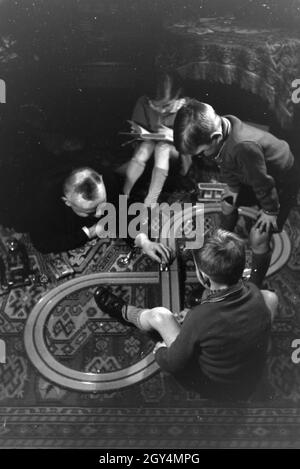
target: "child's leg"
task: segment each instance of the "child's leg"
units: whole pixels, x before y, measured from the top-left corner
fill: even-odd
[[[125,195],[129,195],[134,185],[143,173],[145,168],[146,163],[152,155],[154,148],[154,142],[142,142],[137,148],[135,152],[133,157],[129,163],[126,169],[126,177],[124,185],[123,191]]]
[[[270,265],[272,254],[270,246],[271,233],[260,233],[259,229],[252,227],[250,234],[250,244],[252,251],[252,260],[250,281],[257,285],[260,289],[264,279]]]
[[[229,188],[224,192],[222,197],[221,206],[222,213],[221,214],[221,228],[228,231],[233,231],[237,222],[238,218],[238,210],[236,204],[237,194],[231,192]]]
[[[162,307],[157,307],[150,309],[145,309],[137,308],[128,304],[126,312],[123,316],[129,322],[130,322],[140,329],[146,331],[156,330],[160,335],[167,346],[169,346],[176,338],[180,331],[180,326],[178,322],[175,318],[171,311],[166,308]]]
[[[221,223],[220,227],[225,230],[228,231],[233,231],[236,225],[238,218],[238,211],[236,208],[232,210],[232,212],[226,214],[222,213],[221,214]]]
[[[250,280],[259,287],[261,287],[264,278],[269,268],[271,262],[272,252],[270,247],[270,243],[272,232],[268,233],[259,233],[259,231],[253,227],[250,233],[250,242],[253,253],[252,258],[252,270]],[[286,183],[280,190],[279,194],[280,210],[277,219],[277,223],[278,231],[281,231],[286,220],[293,205],[296,205],[299,180],[299,173],[295,166],[290,174],[290,184]],[[297,178],[295,183],[295,177]]]
[[[275,293],[268,290],[261,290],[261,292],[264,298],[265,302],[267,306],[270,311],[271,317],[271,322],[273,322],[275,317],[277,313],[278,303],[278,297]]]
[[[169,167],[169,162],[172,152],[176,151],[173,145],[163,142],[159,142],[155,147],[155,154],[154,152],[155,164],[153,170],[149,189],[148,194],[145,200],[145,205],[149,206],[156,203],[164,185],[166,179],[168,175]]]

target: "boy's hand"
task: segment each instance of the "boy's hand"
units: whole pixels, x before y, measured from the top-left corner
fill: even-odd
[[[92,225],[88,230],[89,230],[89,238],[91,239],[97,236],[98,238],[106,237],[107,234],[108,236],[108,233],[107,232],[105,236],[103,233],[104,233],[104,226],[102,220],[99,220],[96,224]]]
[[[145,233],[139,233],[135,240],[135,246],[141,248],[144,254],[148,255],[152,259],[160,263],[167,265],[172,261],[174,254],[170,248],[168,248],[161,243],[151,241]]]
[[[139,125],[133,121],[131,120],[126,121],[130,124],[130,127],[131,133],[135,133],[142,134],[144,129]]]
[[[262,210],[259,212],[259,216],[254,226],[254,228],[259,230],[260,233],[266,232],[269,233],[272,227],[275,232],[278,231],[277,222],[277,216],[268,214]]]
[[[166,247],[161,243],[153,242],[149,240],[143,243],[142,248],[143,252],[147,255],[152,259],[158,262],[158,263],[169,264],[169,263],[171,259],[171,250]]]
[[[173,131],[172,129],[164,125],[160,125],[160,127],[158,129],[158,133],[162,134],[163,135],[165,140],[167,140],[171,142],[173,142],[174,138]]]
[[[186,316],[189,311],[189,309],[185,308],[187,309],[184,309],[178,313],[175,313],[173,314],[176,320],[181,324],[182,324]]]

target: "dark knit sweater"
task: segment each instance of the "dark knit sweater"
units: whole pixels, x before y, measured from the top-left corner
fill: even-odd
[[[266,357],[268,342],[270,334],[270,312],[266,306],[261,292],[255,285],[250,283],[245,284],[241,283],[224,291],[209,295],[202,303],[190,310],[184,321],[179,335],[170,347],[162,347],[158,349],[155,356],[157,361],[162,369],[174,374],[184,373],[193,380],[198,376],[204,376],[211,383],[222,385],[237,385],[243,381],[243,384],[256,382]]]
[[[227,138],[219,156],[216,161],[220,168],[222,181],[228,184],[233,192],[238,192],[242,184],[251,186],[262,208],[267,212],[277,214],[279,210],[279,202],[276,184],[284,181],[294,162],[294,158],[286,141],[280,140],[271,134],[260,129],[247,124],[238,119],[236,116],[224,116],[231,122],[231,130]]]

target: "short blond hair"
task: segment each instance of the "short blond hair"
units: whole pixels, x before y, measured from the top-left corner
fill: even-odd
[[[87,201],[93,201],[98,199],[99,193],[99,186],[102,181],[101,177],[96,171],[89,167],[82,167],[74,170],[71,173],[66,179],[63,186],[63,191],[65,196],[72,194],[80,196]]]

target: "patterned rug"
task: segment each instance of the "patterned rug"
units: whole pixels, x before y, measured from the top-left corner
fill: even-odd
[[[6,346],[6,362],[0,364],[0,447],[71,448],[200,448],[299,447],[300,429],[300,366],[292,362],[292,340],[300,338],[299,318],[300,286],[300,207],[292,211],[286,229],[292,245],[291,255],[285,266],[268,278],[267,282],[279,295],[280,302],[279,315],[273,326],[271,350],[263,379],[250,402],[230,405],[203,399],[198,395],[187,392],[170,375],[160,372],[152,356],[153,340],[146,335],[109,319],[97,308],[93,300],[93,292],[98,283],[110,284],[116,294],[141,307],[162,304],[173,306],[178,298],[178,285],[175,280],[176,271],[160,272],[157,266],[138,251],[127,266],[119,261],[129,250],[125,243],[118,241],[92,241],[82,248],[57,256],[43,256],[34,250],[26,235],[14,234],[10,230],[1,229],[0,250],[3,258],[7,255],[6,242],[13,234],[26,246],[35,278],[31,285],[1,292],[0,335]],[[190,257],[183,258],[187,271],[185,289],[185,298],[196,283],[193,276]],[[24,335],[36,310],[32,335]],[[66,275],[57,279],[54,273],[59,269]]]

